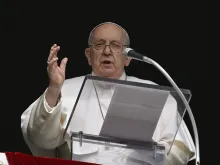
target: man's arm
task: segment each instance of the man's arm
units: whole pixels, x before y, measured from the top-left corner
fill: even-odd
[[[56,99],[55,101],[51,96],[49,100],[52,102],[58,102],[54,107],[50,107],[46,99],[47,94],[49,90],[49,87],[45,92],[35,103],[31,108],[30,111],[31,111],[27,128],[27,135],[29,140],[34,144],[40,148],[47,149],[53,149],[57,147],[61,144],[63,143],[62,137],[62,121],[63,115],[61,111],[61,106],[62,103]]]
[[[175,140],[171,150],[169,154],[165,157],[165,161],[164,165],[186,165],[189,161],[194,155],[194,152],[190,151],[188,147],[181,141],[177,140]]]
[[[179,128],[180,121],[180,117],[177,108],[177,104],[176,100],[171,96],[173,95],[169,95],[169,96],[162,112],[161,117],[158,123],[157,128],[154,135],[154,139],[159,143],[164,144],[166,147],[166,151],[167,153],[171,146],[171,149],[168,155],[166,155],[165,160],[165,165],[183,165],[187,164],[190,159],[192,159],[195,154],[195,147],[190,134],[184,122],[185,121],[181,121],[181,124]],[[174,143],[172,143],[173,141],[174,139]]]
[[[8,161],[5,153],[0,152],[0,165],[9,165],[9,162]]]

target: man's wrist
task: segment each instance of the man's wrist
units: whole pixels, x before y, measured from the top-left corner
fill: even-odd
[[[49,86],[46,93],[46,100],[49,106],[51,107],[55,107],[59,101],[61,97],[61,92],[60,88],[52,87]]]
[[[60,95],[61,89],[60,87],[56,87],[48,86],[47,92],[54,96],[58,96],[57,97]]]

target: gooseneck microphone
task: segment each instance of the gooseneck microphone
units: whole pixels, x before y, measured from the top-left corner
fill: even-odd
[[[130,48],[125,48],[123,53],[128,56],[138,60],[143,60],[144,55],[140,54],[141,53],[138,53],[132,49]]]
[[[124,55],[140,61],[144,61],[151,64],[152,60],[149,58],[135,51],[131,48],[125,48],[123,51],[123,53]]]
[[[199,146],[199,141],[198,132],[195,120],[191,109],[184,95],[181,90],[180,90],[176,84],[166,71],[156,62],[150,58],[147,57],[135,51],[131,48],[125,48],[123,51],[123,53],[124,55],[132,58],[133,59],[134,59],[146,62],[155,66],[167,79],[172,85],[179,95],[183,102],[186,108],[189,115],[190,119],[192,123],[194,136],[195,140],[196,154],[196,165],[200,165],[200,161]]]

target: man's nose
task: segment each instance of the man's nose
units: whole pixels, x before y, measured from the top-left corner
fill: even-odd
[[[103,52],[104,55],[111,55],[111,50],[110,45],[105,45]]]

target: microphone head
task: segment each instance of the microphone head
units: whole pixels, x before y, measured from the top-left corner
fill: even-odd
[[[134,49],[130,48],[126,48],[123,50],[123,54],[126,56],[128,56],[128,52]]]

